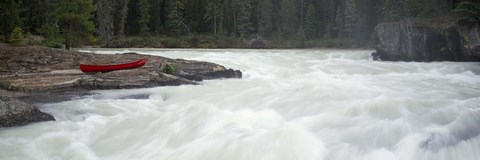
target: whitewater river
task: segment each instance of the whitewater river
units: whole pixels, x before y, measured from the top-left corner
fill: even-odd
[[[54,115],[57,121],[38,123],[16,128],[0,129],[0,159],[77,160],[122,160],[326,160],[480,160],[480,63],[465,63],[443,62],[428,63],[372,61],[369,54],[373,51],[337,50],[162,50],[133,49],[129,50],[98,50],[93,52],[105,54],[134,51],[145,54],[212,62],[243,71],[244,79],[230,79],[205,81],[196,86],[161,87],[144,89],[100,91],[95,95],[60,103],[42,105],[41,110]]]

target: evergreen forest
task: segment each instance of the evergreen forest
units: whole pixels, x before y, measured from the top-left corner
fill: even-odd
[[[137,45],[145,47],[242,47],[246,41],[256,36],[260,36],[271,42],[273,47],[337,47],[344,43],[350,43],[362,45],[368,45],[374,31],[375,26],[384,22],[395,22],[406,18],[423,19],[449,16],[455,8],[461,4],[470,12],[476,12],[478,21],[478,2],[469,0],[338,0],[2,0],[0,7],[0,41],[14,43],[21,42],[22,36],[26,37],[34,35],[41,38],[41,45],[56,47],[63,45],[67,48],[85,45],[92,45],[122,47],[133,47]],[[158,41],[162,44],[154,44],[148,41]]]

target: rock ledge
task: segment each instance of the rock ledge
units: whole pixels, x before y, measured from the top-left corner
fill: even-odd
[[[194,85],[203,80],[225,78],[242,78],[242,72],[238,70],[228,69],[223,66],[217,64],[206,62],[177,59],[172,59],[159,56],[143,55],[135,53],[115,54],[96,54],[62,50],[42,47],[30,46],[16,46],[0,45],[0,91],[5,93],[9,92],[11,96],[0,96],[0,127],[4,127],[21,125],[32,122],[52,120],[53,118],[40,112],[34,107],[28,104],[44,103],[68,100],[68,96],[76,96],[84,94],[92,90],[111,89],[120,89],[141,88],[161,86],[181,85],[186,84]],[[142,58],[147,58],[147,65],[134,69],[113,71],[105,73],[97,73],[85,74],[79,70],[79,64],[116,64],[134,61]],[[166,65],[173,67],[173,71],[165,71]],[[47,99],[37,97],[49,97]]]

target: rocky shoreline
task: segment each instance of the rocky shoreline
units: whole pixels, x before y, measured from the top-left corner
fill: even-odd
[[[204,80],[226,78],[242,78],[242,72],[238,70],[228,69],[223,66],[217,64],[206,62],[177,59],[172,59],[159,56],[143,55],[135,53],[115,54],[95,54],[33,46],[16,46],[0,45],[0,127],[7,127],[18,126],[34,122],[53,120],[52,116],[41,112],[36,109],[35,105],[45,103],[57,102],[71,99],[72,97],[79,96],[86,94],[93,90],[112,89],[122,89],[143,88],[161,86],[184,85],[184,84],[195,85]],[[79,64],[83,63],[88,64],[115,64],[134,61],[141,58],[147,58],[147,64],[140,68],[102,73],[85,74],[79,70]],[[168,73],[164,70],[167,66],[172,67]]]

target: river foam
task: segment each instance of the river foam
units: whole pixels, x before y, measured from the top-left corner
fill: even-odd
[[[22,127],[0,129],[0,159],[116,159],[203,160],[218,159],[241,160],[450,160],[480,160],[480,78],[478,74],[480,63],[437,62],[432,63],[372,61],[368,51],[350,50],[254,50],[140,49],[122,50],[98,49],[92,52],[100,54],[110,54],[118,52],[134,52],[170,57],[215,62],[230,68],[239,69],[245,74],[243,79],[210,80],[196,86],[161,87],[144,89],[98,91],[93,95],[70,101],[42,105],[41,110],[54,115],[57,121],[37,123]]]

